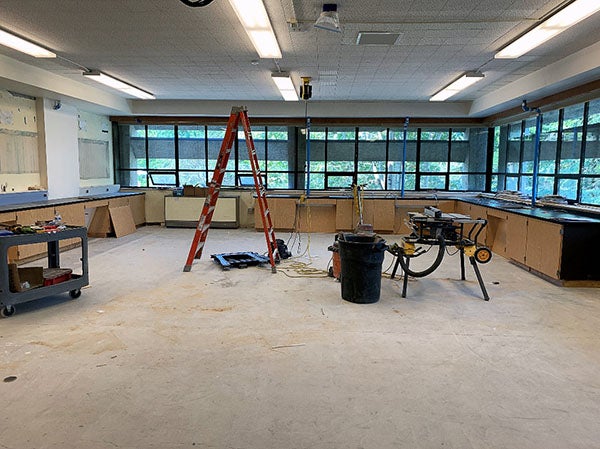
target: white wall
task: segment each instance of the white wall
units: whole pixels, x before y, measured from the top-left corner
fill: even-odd
[[[44,98],[38,108],[38,118],[43,120],[40,124],[43,129],[43,142],[40,142],[40,156],[45,159],[46,177],[49,199],[75,197],[79,195],[79,164],[78,141],[78,112],[75,107],[62,103],[60,109],[54,109],[56,101]],[[42,111],[43,117],[40,117],[39,111]]]

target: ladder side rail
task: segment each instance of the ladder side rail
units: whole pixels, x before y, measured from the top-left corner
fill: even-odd
[[[266,197],[266,192],[263,184],[259,165],[253,140],[248,117],[246,111],[241,111],[242,121],[244,130],[245,138],[252,169],[255,187],[257,195],[265,237],[267,243],[269,258],[273,273],[276,270],[275,265],[276,261],[279,261],[279,256],[278,249]]]
[[[235,137],[239,121],[239,112],[232,112],[228,121],[225,135],[223,139],[209,188],[196,229],[184,269],[185,272],[189,272],[194,259],[200,259],[206,239],[216,204]]]

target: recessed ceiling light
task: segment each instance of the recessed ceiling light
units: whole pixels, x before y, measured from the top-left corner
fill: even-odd
[[[510,44],[494,55],[496,59],[511,59],[519,57],[559,34],[570,27],[599,11],[600,11],[600,0],[576,0]]]
[[[12,34],[3,30],[0,30],[0,44],[14,49],[15,50],[28,54],[37,58],[56,58],[56,54],[38,45]]]
[[[110,76],[98,71],[90,71],[86,72],[83,72],[83,76],[125,93],[132,96],[142,99],[155,99],[154,95]]]
[[[274,58],[278,59],[282,58],[281,51],[262,0],[229,0],[238,17],[255,48],[261,58]]]
[[[278,88],[281,94],[285,101],[299,101],[298,95],[296,91],[292,81],[288,73],[277,72],[271,74],[272,79]]]
[[[431,97],[429,101],[444,101],[449,98],[457,94],[468,87],[484,78],[483,74],[479,72],[467,72],[459,78],[454,81]]]

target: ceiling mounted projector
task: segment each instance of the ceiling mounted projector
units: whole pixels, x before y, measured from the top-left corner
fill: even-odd
[[[337,10],[337,4],[329,3],[324,3],[322,11],[315,23],[314,27],[325,30],[335,32],[341,32],[339,18]]]

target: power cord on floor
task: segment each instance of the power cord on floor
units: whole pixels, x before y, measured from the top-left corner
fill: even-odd
[[[295,261],[297,262],[286,263],[286,266],[281,266],[277,269],[287,276],[291,278],[321,278],[328,277],[328,271],[323,270],[312,267],[310,267],[310,263],[299,262]],[[286,271],[293,271],[297,273],[297,275],[291,275]]]

